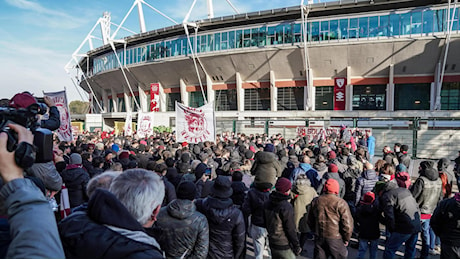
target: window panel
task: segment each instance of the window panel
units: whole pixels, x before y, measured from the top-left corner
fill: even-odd
[[[278,88],[278,92],[277,109],[280,110],[304,110],[304,87],[285,87],[283,88]]]
[[[368,85],[370,86],[362,85],[353,86],[353,110],[386,110],[386,85]]]
[[[167,94],[166,95],[166,103],[167,105],[166,110],[169,111],[175,111],[175,101],[179,102],[180,104],[181,100],[181,94],[179,93],[169,93]]]
[[[377,16],[373,16],[375,17],[369,17],[369,37],[376,37],[380,35],[382,30],[382,29],[379,25],[379,17]]]
[[[320,41],[328,41],[329,39],[329,21],[321,21],[321,26],[320,37]]]
[[[349,21],[349,35],[348,35],[350,39],[359,37],[358,36],[358,19],[356,18],[350,18]]]
[[[433,31],[434,24],[433,21],[433,17],[434,13],[433,11],[428,9],[423,11],[423,33],[427,35],[432,33]]]
[[[368,32],[369,28],[368,23],[368,17],[362,17],[360,18],[359,19],[359,38],[367,38],[368,36]]]
[[[332,110],[334,109],[333,102],[334,93],[333,92],[333,86],[322,86],[320,87],[315,87],[315,110]]]
[[[390,17],[389,32],[389,36],[399,36],[400,32],[400,26],[399,22],[400,18],[399,14],[391,14]]]
[[[411,17],[411,34],[421,34],[422,30],[422,12],[420,11],[413,11]]]
[[[431,84],[395,84],[395,110],[430,110],[430,92]]]
[[[259,88],[257,89],[246,89],[244,90],[245,94],[244,93],[245,99],[244,104],[245,110],[249,111],[258,110],[270,110],[270,89],[268,88]]]
[[[348,19],[340,19],[340,38],[343,39],[348,39]]]
[[[227,90],[216,90],[215,93],[215,98],[216,102],[215,103],[216,108],[215,106],[216,111],[236,111],[237,109],[237,93],[236,89],[231,89]]]
[[[319,22],[312,22],[312,41],[319,41],[320,37],[320,26]]]

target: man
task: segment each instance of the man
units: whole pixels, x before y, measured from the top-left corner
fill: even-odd
[[[433,167],[434,163],[431,161],[422,161],[420,164],[419,177],[412,186],[411,189],[412,194],[417,202],[421,213],[421,229],[422,247],[420,257],[423,258],[427,258],[430,250],[434,250],[435,244],[435,237],[430,227],[430,218],[439,201],[443,199],[442,184],[438,171]]]
[[[292,185],[289,179],[283,177],[278,179],[275,185],[275,191],[270,194],[269,199],[264,206],[264,218],[268,232],[270,249],[272,254],[272,258],[277,259],[291,259],[300,254],[301,249],[296,231],[296,226],[294,218],[294,210],[289,201],[290,197],[290,192]]]
[[[8,152],[6,147],[8,138],[7,133],[0,133],[0,174],[4,184],[0,190],[0,197],[4,202],[4,208],[7,209],[8,217],[8,222],[10,226],[11,242],[8,247],[6,258],[65,258],[56,225],[55,218],[47,200],[40,189],[29,179],[24,177],[24,170],[15,163],[15,152]],[[28,146],[32,146],[33,141],[33,137],[32,133],[22,126],[14,124],[9,124],[8,127],[18,133],[18,144],[23,142]]]
[[[340,198],[343,198],[345,194],[345,184],[344,180],[340,177],[339,172],[338,174],[339,168],[334,164],[330,164],[328,167],[328,173],[324,174],[317,189],[316,190],[317,194],[324,194],[325,192],[324,187],[328,179],[335,179],[339,184],[339,192],[338,194]]]
[[[383,160],[387,161],[385,162],[391,164],[395,166],[399,164],[399,163],[394,153],[392,152],[390,147],[388,146],[384,146],[383,151]]]
[[[361,200],[362,200],[364,195],[368,192],[373,190],[378,180],[378,176],[374,169],[373,163],[367,162],[364,165],[364,169],[365,169],[359,178],[357,179],[355,189],[355,205],[358,205]]]
[[[162,252],[156,240],[145,233],[145,228],[150,228],[156,220],[164,197],[164,183],[156,173],[142,169],[130,169],[120,174],[112,181],[109,191],[98,189],[94,191],[89,202],[87,211],[75,212],[59,223],[59,229],[62,241],[67,258],[163,258]]]
[[[311,204],[311,212],[308,218],[308,224],[312,231],[316,234],[315,241],[314,258],[348,258],[348,253],[347,246],[351,238],[353,227],[353,219],[347,202],[338,196],[340,187],[338,182],[334,179],[331,178],[326,181],[324,188],[325,194],[322,195],[314,199]]]
[[[177,189],[177,199],[174,200],[165,207],[162,208],[158,216],[157,226],[161,231],[158,241],[165,252],[167,258],[200,259],[206,258],[208,254],[209,234],[208,221],[204,215],[196,211],[196,207],[193,201],[195,198],[196,188],[194,183],[189,181],[185,181],[180,183]]]
[[[402,145],[400,148],[400,154],[398,158],[399,163],[404,165],[409,172],[409,168],[411,161],[411,159],[408,153],[409,147],[406,145]]]
[[[409,190],[398,186],[398,185],[395,179],[385,182],[381,191],[379,191],[380,201],[381,208],[384,214],[384,222],[388,231],[392,234],[387,238],[383,258],[394,258],[396,252],[403,243],[405,243],[405,258],[415,258],[416,248],[415,249],[420,229],[420,211],[417,203]]]
[[[74,208],[88,201],[88,199],[86,191],[86,187],[90,178],[88,173],[82,166],[82,159],[79,153],[74,153],[70,155],[69,166],[68,164],[66,168],[61,174],[62,175],[62,179],[66,186],[69,194],[70,208]]]
[[[460,218],[460,193],[456,193],[454,197],[452,198],[441,201],[434,211],[430,221],[431,226],[436,235],[440,237],[441,243],[441,259],[460,259],[460,227],[458,223]]]
[[[320,178],[317,171],[312,167],[310,157],[307,155],[302,155],[300,159],[301,163],[300,161],[299,167],[294,169],[290,178],[291,183],[295,182],[297,176],[301,174],[305,174],[308,178],[310,181],[311,185],[314,189],[318,188],[318,186],[320,182]]]

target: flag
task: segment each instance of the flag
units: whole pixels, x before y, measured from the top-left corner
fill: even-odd
[[[345,78],[335,78],[334,81],[334,110],[345,110],[346,106],[346,91],[347,79]]]
[[[60,198],[60,207],[61,219],[63,219],[69,215],[70,215],[71,212],[69,198],[68,191],[64,183],[62,186]]]
[[[209,103],[203,106],[196,108],[188,107],[181,104],[176,101],[175,105],[176,109],[176,138],[177,142],[181,142],[196,143],[207,141],[215,141],[215,121],[214,108],[213,103]]]
[[[72,131],[70,114],[65,90],[61,91],[55,92],[44,93],[44,96],[50,97],[54,102],[59,111],[60,115],[60,127],[57,131],[57,135],[60,141],[73,141],[73,135]]]
[[[158,112],[159,110],[159,83],[153,83],[151,84],[150,85],[150,111],[153,112]]]
[[[124,128],[124,135],[127,136],[132,136],[133,132],[132,125],[132,113],[133,112],[129,111],[126,118]]]
[[[154,112],[144,113],[139,111],[138,115],[137,130],[137,134],[139,138],[146,138],[152,135],[153,135],[154,117]]]

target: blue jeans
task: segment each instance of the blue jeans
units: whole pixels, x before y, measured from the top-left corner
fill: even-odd
[[[267,248],[269,255],[270,256],[271,256],[270,247],[269,249],[268,242],[268,232],[266,228],[260,227],[256,225],[251,224],[249,232],[251,237],[253,240],[254,250],[254,254],[256,259],[263,259],[263,257],[264,249]]]
[[[359,239],[359,246],[357,259],[363,259],[365,258],[367,249],[369,248],[369,258],[372,259],[376,259],[376,257],[378,246],[378,239],[374,240],[363,239]]]
[[[396,252],[403,243],[405,243],[405,251],[404,258],[409,259],[414,259],[416,252],[416,245],[418,238],[418,232],[413,234],[405,234],[394,232],[392,232],[389,238],[386,242],[385,249],[383,256],[383,258],[388,259],[393,259]]]
[[[428,219],[424,219],[422,220],[421,221],[421,232],[422,246],[421,250],[420,257],[424,259],[428,258],[429,252],[430,249],[434,249],[435,245],[436,236],[434,232],[430,226],[430,220]]]

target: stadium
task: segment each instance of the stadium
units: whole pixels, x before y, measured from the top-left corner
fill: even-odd
[[[137,111],[150,111],[151,87],[158,91],[158,111],[155,115],[156,125],[174,126],[176,101],[191,107],[198,107],[208,102],[214,102],[217,126],[222,131],[232,131],[281,133],[293,137],[298,126],[337,126],[343,124],[355,127],[373,127],[377,139],[389,143],[403,139],[411,141],[412,150],[418,148],[420,157],[425,157],[456,156],[458,148],[451,146],[460,139],[456,131],[460,126],[460,66],[459,6],[457,1],[437,0],[400,1],[386,0],[345,0],[319,3],[301,3],[297,6],[217,17],[190,22],[184,19],[184,23],[150,31],[143,31],[142,1],[134,1],[138,8],[141,33],[114,40],[107,25],[111,18],[107,13],[100,20],[104,44],[80,56],[77,49],[66,68],[79,70],[77,85],[91,95],[92,113],[84,117],[86,130],[115,128],[117,122],[124,122],[128,111],[132,111],[135,119]],[[446,144],[443,148],[431,147],[431,142]]]

